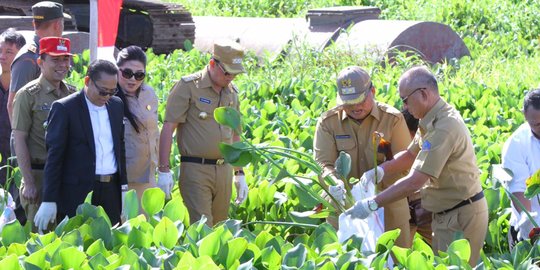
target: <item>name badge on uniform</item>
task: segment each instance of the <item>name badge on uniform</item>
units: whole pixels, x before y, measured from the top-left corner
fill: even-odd
[[[211,100],[201,97],[199,99],[200,102],[208,104],[211,104]]]
[[[336,135],[335,138],[338,139],[349,139],[352,137],[349,135]]]
[[[49,107],[48,103],[44,103],[41,107],[41,110],[46,111],[50,111],[50,105]]]
[[[425,140],[422,145],[422,150],[427,151],[431,149],[431,143],[427,140]]]

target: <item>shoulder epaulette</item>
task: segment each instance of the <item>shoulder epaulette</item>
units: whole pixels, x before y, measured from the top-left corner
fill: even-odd
[[[201,74],[199,73],[195,73],[193,74],[192,74],[185,76],[182,77],[182,81],[186,82],[190,82],[200,78],[201,76]]]
[[[323,120],[330,117],[338,114],[341,110],[341,108],[337,107],[335,107],[323,113],[320,118]]]
[[[31,84],[29,83],[24,89],[20,89],[26,91],[31,95],[35,95],[34,94],[38,93],[41,88],[40,84],[36,81],[32,81],[35,82]]]
[[[390,114],[397,115],[401,114],[401,112],[397,109],[394,107],[384,103],[379,103],[380,105],[381,110],[385,112]]]
[[[37,46],[36,48],[35,44],[30,44],[28,47],[28,51],[29,51],[35,54],[37,50]]]

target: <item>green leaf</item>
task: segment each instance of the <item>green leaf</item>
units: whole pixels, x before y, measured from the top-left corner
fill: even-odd
[[[7,252],[7,254],[15,254],[19,256],[23,255],[27,253],[25,244],[17,243],[13,243],[8,247]]]
[[[0,260],[0,269],[18,270],[22,268],[19,263],[18,257],[16,254],[12,254]]]
[[[121,246],[119,250],[119,253],[122,258],[121,264],[126,265],[131,265],[134,269],[141,268],[139,267],[138,266],[139,262],[138,261],[138,256],[136,253],[126,246]]]
[[[399,237],[400,233],[400,229],[393,229],[395,230],[388,231],[382,234],[377,240],[376,248],[376,252],[379,253],[384,252],[391,249],[394,245],[397,238]]]
[[[27,257],[24,260],[26,269],[30,269],[28,268],[32,266],[27,265],[30,264],[41,269],[45,269],[46,264],[45,257],[48,253],[43,249],[41,249],[31,254]]]
[[[391,250],[397,262],[398,263],[403,266],[405,266],[407,265],[407,261],[408,253],[409,249],[400,247],[398,246],[393,246]]]
[[[173,248],[177,242],[178,236],[178,229],[170,219],[164,216],[162,219],[156,226],[153,233],[153,240],[156,246],[162,245],[169,249]]]
[[[261,252],[261,262],[264,268],[267,269],[278,269],[281,264],[281,256],[272,246],[264,248]]]
[[[198,251],[200,256],[206,255],[212,257],[213,259],[217,259],[219,251],[222,247],[222,243],[228,239],[224,239],[226,234],[225,235],[225,230],[223,226],[219,226],[212,232],[206,236],[199,242],[199,246]]]
[[[99,266],[106,266],[110,264],[106,257],[103,254],[99,253],[90,258],[88,262],[88,263],[92,269],[100,269]]]
[[[471,255],[471,250],[470,245],[468,240],[464,239],[460,239],[453,241],[449,246],[447,251],[450,255],[450,253],[456,254],[462,261],[468,262],[469,259]]]
[[[231,107],[219,107],[214,110],[214,117],[217,123],[226,126],[230,128],[234,131],[239,131],[240,129],[240,114],[238,111]]]
[[[344,180],[348,179],[349,174],[351,170],[351,159],[350,155],[346,152],[342,151],[340,151],[339,155],[335,162],[335,166],[336,172],[340,175],[342,180]]]
[[[150,248],[152,243],[152,234],[143,232],[140,230],[136,228],[132,228],[130,232],[129,231],[128,241],[128,245],[133,247],[136,248]]]
[[[250,151],[249,145],[244,142],[236,142],[232,144],[228,144],[226,143],[220,142],[218,146],[226,162],[231,164],[232,166],[243,167],[249,164],[252,160],[252,155]]]
[[[2,238],[1,242],[3,246],[9,246],[13,243],[25,243],[28,238],[28,234],[24,231],[23,227],[20,225],[19,221],[15,219],[4,226],[1,234]]]
[[[164,205],[165,198],[165,194],[160,188],[156,187],[155,188],[151,188],[147,189],[143,192],[142,199],[142,207],[148,215],[152,216],[162,210],[162,209]]]
[[[185,225],[189,225],[189,216],[187,209],[183,203],[181,198],[177,197],[175,197],[166,204],[164,209],[163,216],[167,216],[170,220],[174,222],[179,221],[183,222]],[[188,223],[186,224],[185,222],[187,219]]]
[[[236,239],[229,240],[225,245],[224,250],[224,254],[226,254],[226,261],[225,265],[226,269],[231,269],[234,263],[238,262],[244,252],[247,248],[248,243],[246,239],[242,238],[234,238]]]
[[[69,247],[58,251],[60,252],[60,256],[62,260],[62,267],[65,269],[71,269],[69,268],[78,269],[80,267],[86,258],[86,257],[85,253],[79,250],[75,247]]]
[[[98,254],[106,254],[104,255],[108,256],[108,251],[106,248],[102,239],[98,239],[87,248],[86,253],[90,256],[94,256]]]
[[[407,269],[429,270],[434,268],[430,265],[426,259],[421,253],[417,251],[413,251],[407,258],[406,263]]]
[[[68,233],[61,237],[62,241],[69,244],[73,246],[82,246],[83,244],[83,240],[79,231],[80,230],[75,230],[68,232]]]
[[[90,226],[91,230],[90,231],[91,236],[94,240],[101,239],[103,240],[104,244],[107,249],[112,249],[113,247],[113,240],[111,228],[109,224],[107,222],[103,217],[99,217],[93,221],[92,222]]]
[[[139,204],[136,192],[135,190],[131,189],[126,194],[124,200],[125,198],[124,207],[124,212],[127,216],[128,220],[133,218],[137,216],[139,212]]]
[[[298,245],[287,251],[283,258],[282,266],[289,267],[295,267],[299,268],[302,267],[306,259],[307,254],[307,250],[303,244],[298,244]]]

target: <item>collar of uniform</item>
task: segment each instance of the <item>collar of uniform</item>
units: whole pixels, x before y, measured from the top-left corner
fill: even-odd
[[[201,75],[200,79],[196,80],[195,83],[196,87],[199,88],[205,88],[212,87],[212,82],[208,71],[208,67],[207,67],[201,71]]]
[[[42,75],[41,76],[40,74],[39,81],[46,93],[50,93],[57,89]],[[63,81],[60,82],[60,87],[59,87],[62,92],[68,92],[68,88],[67,87]]]
[[[426,131],[431,129],[434,121],[435,120],[438,113],[446,104],[446,103],[441,97],[437,102],[424,117],[424,118],[420,119],[419,124],[419,125],[422,129]]]
[[[201,72],[201,78],[195,82],[196,87],[199,88],[211,88],[212,86],[212,81],[210,75],[209,76],[208,66],[202,71]],[[232,92],[231,87],[233,86],[229,85],[228,87],[224,87],[223,91],[224,90],[228,93]]]
[[[376,100],[370,113],[366,118],[370,116],[373,116],[376,120],[380,120],[380,111],[379,104]],[[346,112],[342,109],[340,110],[341,116],[341,120],[343,121],[349,117]]]

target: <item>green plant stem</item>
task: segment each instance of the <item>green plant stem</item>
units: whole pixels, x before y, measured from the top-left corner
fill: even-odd
[[[317,228],[318,226],[319,225],[300,223],[292,222],[288,222],[270,221],[251,221],[253,222],[248,222],[241,225],[243,226],[247,226],[253,224],[265,224],[272,225],[291,226],[295,226],[311,228]]]
[[[502,187],[505,191],[511,198],[514,203],[516,203],[527,216],[534,226],[534,227],[538,228],[539,226],[532,216],[531,216],[529,212],[517,197],[510,192],[506,187],[502,186]]]

